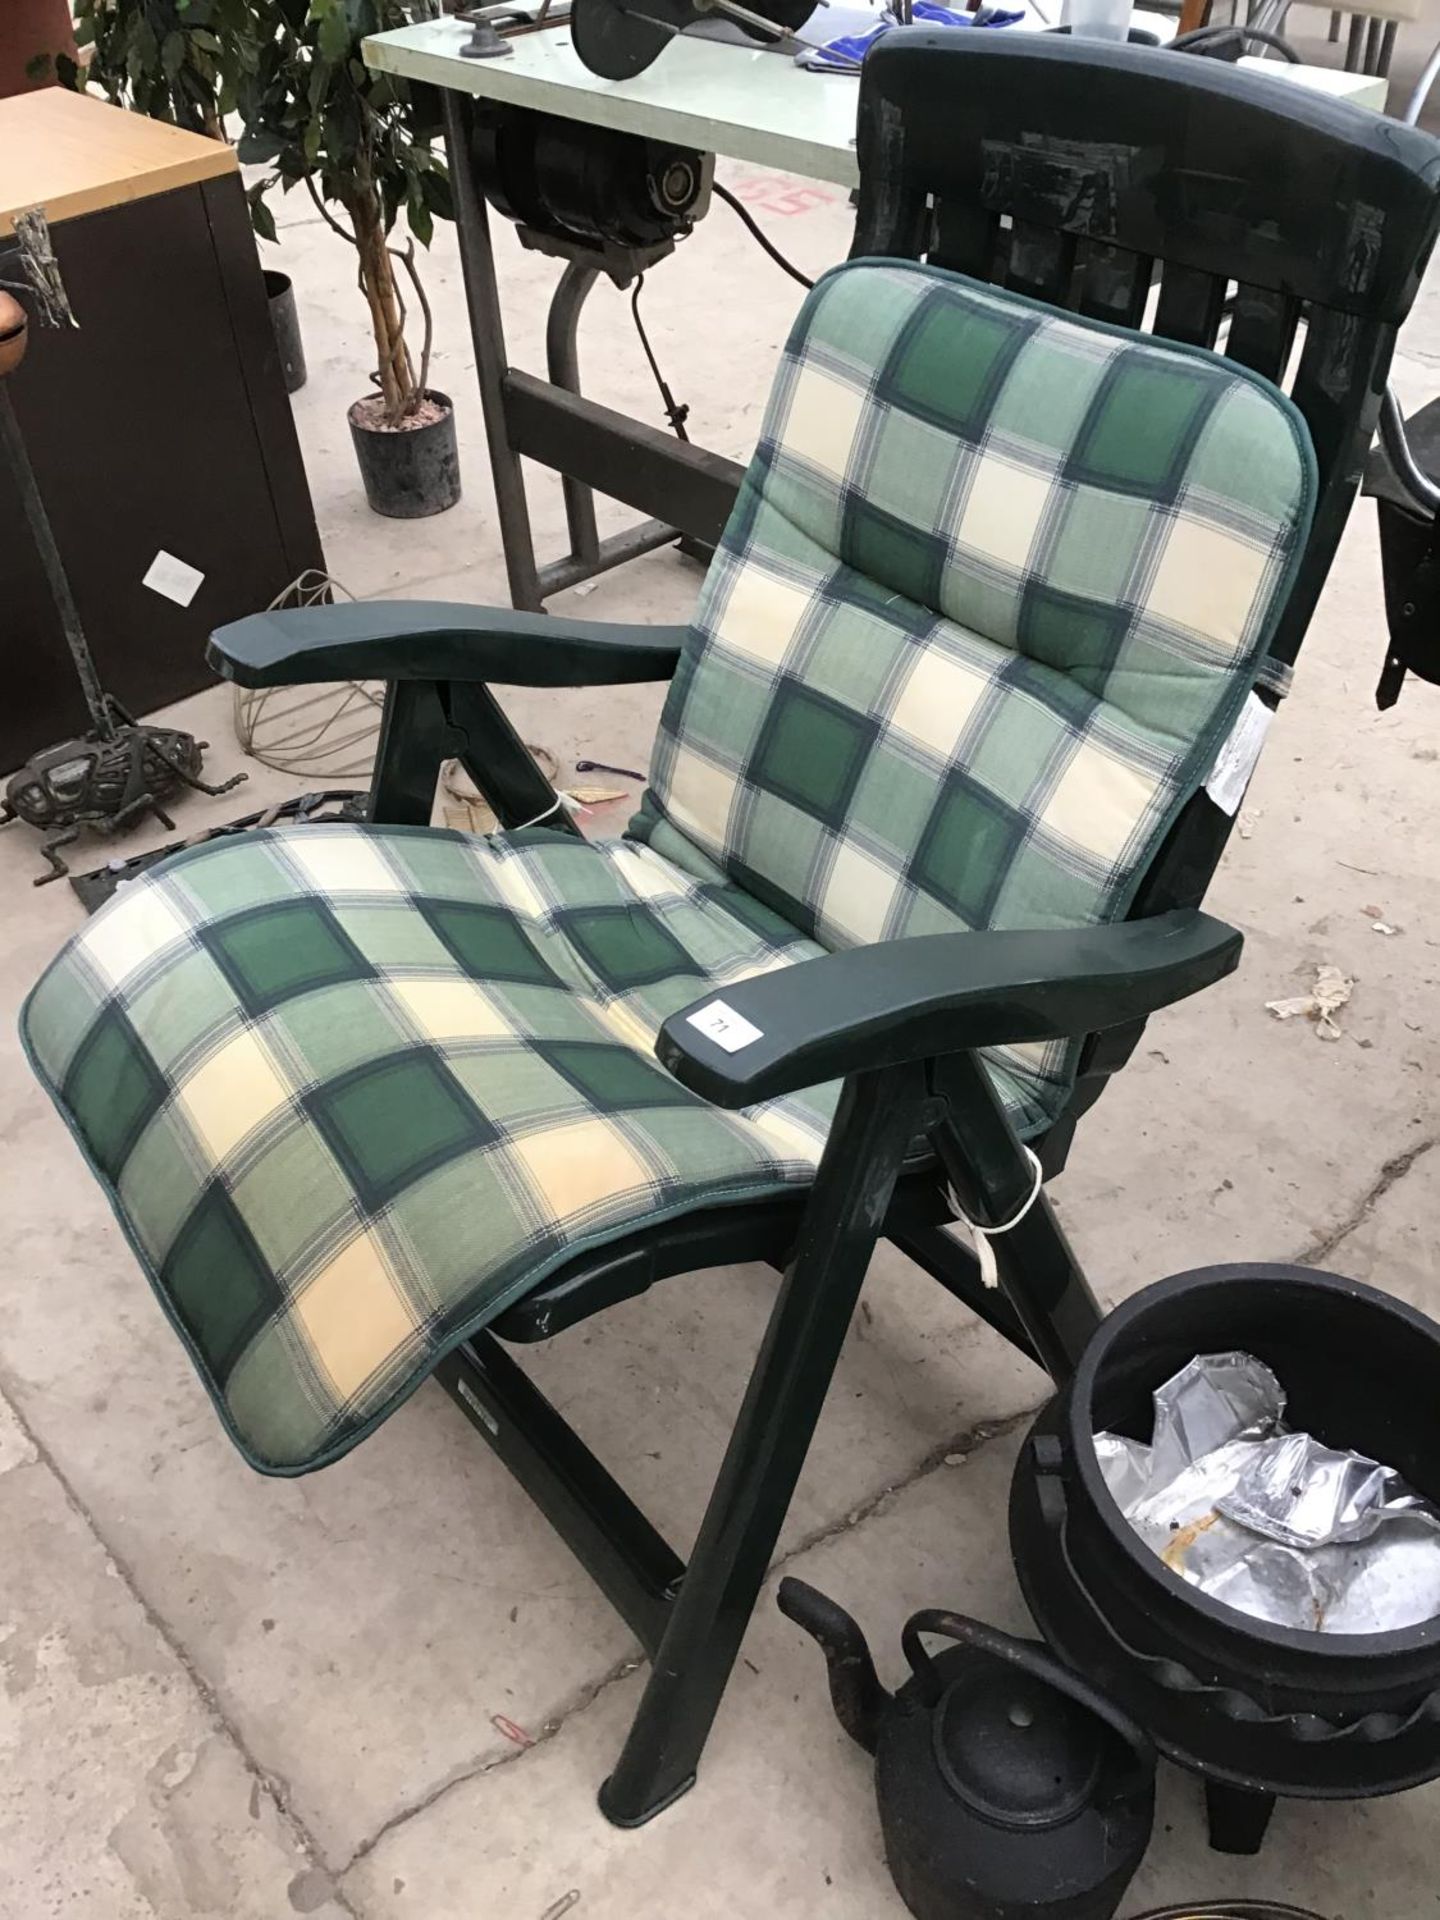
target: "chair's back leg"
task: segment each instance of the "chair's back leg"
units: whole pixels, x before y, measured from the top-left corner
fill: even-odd
[[[924,1125],[926,1094],[923,1068],[909,1065],[855,1077],[846,1083],[796,1245],[645,1691],[618,1763],[599,1793],[601,1810],[616,1825],[635,1827],[659,1812],[689,1787],[778,1539],[909,1143]]]

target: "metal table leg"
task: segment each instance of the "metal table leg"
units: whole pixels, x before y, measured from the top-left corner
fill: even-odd
[[[463,99],[450,89],[442,92],[445,134],[465,288],[496,501],[512,603],[519,610],[543,610],[522,468],[508,436],[503,384],[508,365],[495,265],[486,209],[472,176]]]
[[[574,260],[566,265],[553,295],[547,321],[546,344],[548,377],[553,384],[578,395],[580,391],[577,339],[578,326],[583,305],[599,276],[597,269]],[[572,474],[561,475],[570,544],[570,557],[591,568],[599,562],[600,552],[592,489]]]

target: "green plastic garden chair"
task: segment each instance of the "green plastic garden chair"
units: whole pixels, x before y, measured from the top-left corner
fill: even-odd
[[[874,1245],[887,1236],[1057,1377],[1069,1371],[1098,1312],[1041,1187],[1081,1110],[1154,1012],[1234,968],[1241,937],[1197,909],[1239,794],[1205,792],[1223,745],[1282,685],[1347,509],[1395,334],[1435,231],[1436,143],[1205,63],[1082,45],[895,34],[865,65],[860,236],[872,256],[828,273],[804,304],[784,350],[759,444],[689,629],[645,630],[453,605],[381,603],[256,616],[215,637],[216,666],[247,686],[372,677],[390,684],[369,824],[259,831],[181,852],[124,887],[50,966],[24,1011],[26,1044],[237,1446],[261,1472],[299,1475],[345,1454],[433,1373],[571,1542],[653,1659],[648,1688],[601,1805],[621,1825],[642,1822],[690,1784],[808,1447]],[[785,1276],[688,1566],[518,1369],[503,1343],[546,1338],[672,1274],[756,1258]],[[643,806],[623,838],[592,844],[575,834],[483,683],[573,686],[671,679]],[[1210,350],[1237,243],[1205,195],[1240,143],[1255,169],[1243,218],[1264,229],[1224,358]],[[483,839],[428,827],[438,761],[455,752],[488,796],[506,831]],[[1303,252],[1343,188],[1369,210],[1365,251]],[[1310,324],[1292,403],[1263,374],[1283,371],[1302,301]],[[994,1288],[954,1229],[962,1217],[993,1230]],[[1134,330],[1160,257],[1164,340]],[[1047,295],[1053,306],[984,284],[992,272]],[[1065,314],[1067,299],[1126,323]]]

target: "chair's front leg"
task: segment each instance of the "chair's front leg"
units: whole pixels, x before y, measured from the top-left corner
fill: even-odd
[[[367,816],[373,825],[429,825],[432,816],[436,784],[443,760],[456,756],[495,813],[501,828],[512,829],[539,821],[561,831],[577,831],[554,790],[486,685],[466,682],[400,681],[388,683]]]
[[[449,751],[449,728],[436,682],[396,681],[388,683],[367,813],[368,820],[375,825],[429,825],[431,818],[439,767]]]
[[[922,1128],[926,1091],[923,1068],[911,1065],[859,1075],[846,1082],[790,1266],[786,1273],[696,1543],[622,1754],[600,1793],[600,1809],[617,1826],[637,1826],[662,1810],[694,1783],[697,1765],[767,1570],[808,1449],[908,1145]]]

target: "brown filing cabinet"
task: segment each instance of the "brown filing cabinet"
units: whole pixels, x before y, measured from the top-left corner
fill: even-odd
[[[103,682],[137,716],[211,684],[203,647],[211,628],[268,604],[293,578],[323,559],[235,157],[228,147],[83,96],[53,88],[0,101],[0,260],[17,211],[43,206],[79,328],[31,328],[31,352],[8,386]],[[40,748],[88,726],[87,716],[10,474],[0,460],[0,770],[11,770]],[[204,576],[187,607],[143,584],[160,553],[174,556]]]

